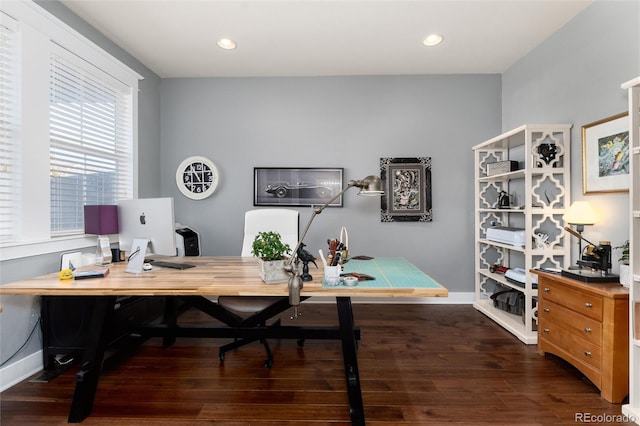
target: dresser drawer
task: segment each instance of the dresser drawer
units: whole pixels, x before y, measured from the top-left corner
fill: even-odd
[[[602,346],[602,323],[594,319],[564,307],[548,300],[544,299],[541,303],[538,310],[538,317],[563,327],[578,336],[598,346]]]
[[[546,340],[552,344],[563,349],[569,355],[573,358],[589,365],[598,370],[601,368],[601,346],[594,344],[570,331],[553,322],[546,320],[544,317],[539,319],[539,338]]]
[[[543,280],[541,287],[539,291],[542,299],[551,301],[560,304],[565,307],[592,318],[598,321],[602,321],[603,303],[602,297],[596,294],[581,291],[556,283],[551,283],[547,280]]]

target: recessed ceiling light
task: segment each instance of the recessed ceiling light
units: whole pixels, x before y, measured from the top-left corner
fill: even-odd
[[[223,49],[227,50],[231,50],[236,48],[236,44],[233,40],[226,38],[222,38],[217,41],[217,46]]]
[[[435,46],[439,44],[443,41],[443,37],[439,34],[432,34],[428,36],[423,40],[423,44],[430,47]]]

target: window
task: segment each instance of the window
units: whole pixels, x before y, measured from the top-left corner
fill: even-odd
[[[133,157],[136,147],[138,81],[141,77],[33,2],[0,2],[0,53],[2,61],[0,68],[0,234],[1,260],[20,257],[19,250],[30,255],[81,247],[81,243],[74,247],[66,243],[71,238],[83,237],[83,206],[87,204],[115,204],[118,200],[135,196]],[[6,247],[21,248],[8,255]],[[33,245],[48,246],[34,251]]]
[[[18,64],[17,22],[0,11],[0,242],[11,240],[17,225],[16,211],[11,207],[19,195],[19,192],[15,191],[18,175],[18,166],[16,133],[18,118],[17,98]]]
[[[132,159],[131,102],[130,89],[103,72],[76,58],[63,49],[58,48],[51,58],[50,79],[50,110],[51,230],[54,235],[83,232],[83,205],[116,204],[119,199],[132,197]]]

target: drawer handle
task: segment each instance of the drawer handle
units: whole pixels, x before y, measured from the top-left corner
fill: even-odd
[[[589,327],[585,327],[584,331],[587,333],[589,333],[593,330]]]
[[[544,308],[544,312],[550,312],[550,308],[546,307]]]
[[[593,354],[589,351],[584,351],[585,356],[589,356],[589,357]]]
[[[543,329],[544,333],[549,333],[550,331],[550,329],[549,328],[545,328]]]
[[[550,293],[550,288],[546,287],[544,288],[544,292],[548,293],[549,291]]]
[[[584,306],[588,308],[591,308],[592,307],[592,303],[588,302],[585,302]]]

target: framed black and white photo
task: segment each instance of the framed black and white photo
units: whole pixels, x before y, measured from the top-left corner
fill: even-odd
[[[418,157],[414,158],[380,158],[380,176],[383,182],[385,193],[381,199],[381,222],[412,221],[428,222],[432,221],[431,165],[431,157]]]
[[[583,194],[614,192],[627,192],[629,188],[629,126],[628,113],[623,113],[582,126],[583,172]]]
[[[343,168],[269,168],[254,168],[254,206],[311,206],[325,203],[343,190]],[[329,207],[342,207],[342,195],[329,205]]]

